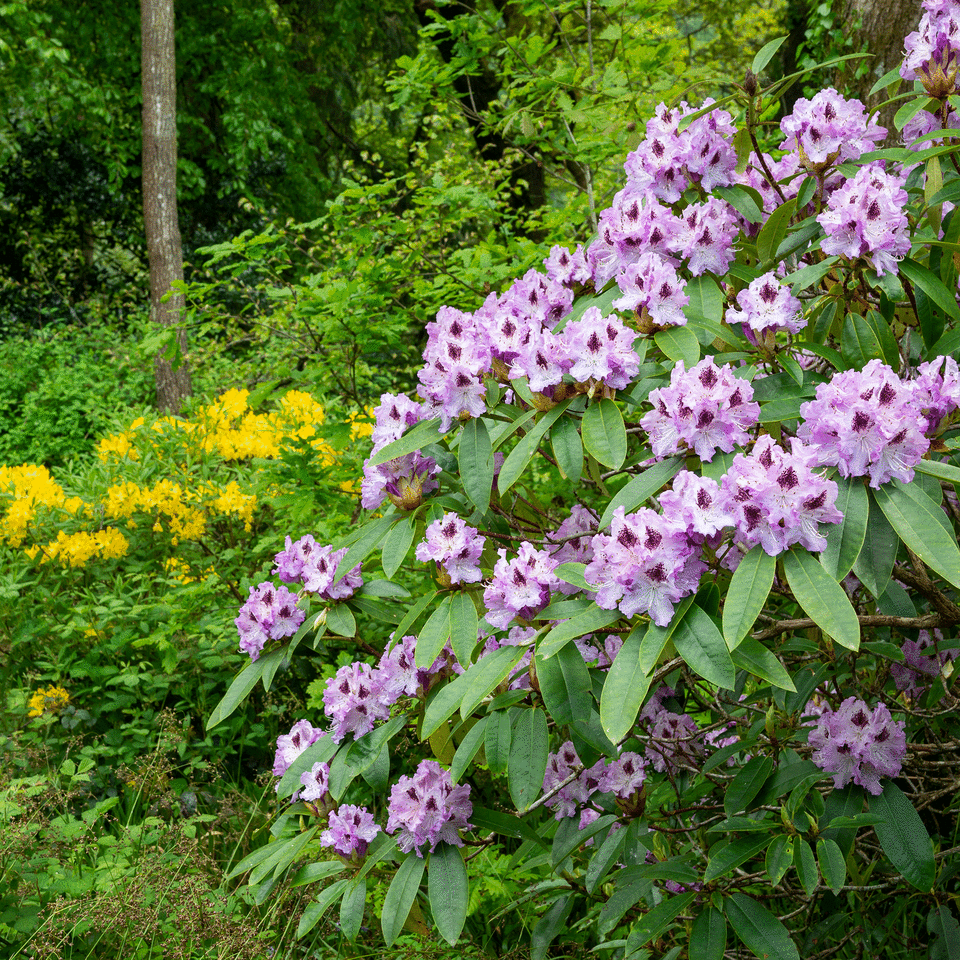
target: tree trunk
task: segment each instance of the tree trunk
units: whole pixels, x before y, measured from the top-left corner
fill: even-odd
[[[183,261],[177,209],[176,186],[177,141],[176,134],[176,85],[173,0],[141,0],[143,130],[142,171],[143,205],[150,274],[150,315],[153,322],[169,328],[178,324],[183,304],[183,297],[176,293],[165,303],[160,302],[175,281],[183,281]],[[180,356],[177,368],[160,353],[155,360],[157,404],[162,413],[179,413],[183,402],[192,392],[190,373],[185,361],[186,337],[182,328],[177,335]]]

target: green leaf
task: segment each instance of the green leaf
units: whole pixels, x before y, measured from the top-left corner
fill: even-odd
[[[726,920],[721,910],[711,906],[707,906],[699,913],[694,921],[689,942],[689,960],[723,960],[726,943]]]
[[[796,208],[796,198],[791,198],[785,203],[777,207],[770,215],[758,234],[757,241],[758,258],[762,263],[774,258],[777,250],[785,237],[789,226],[790,220]]]
[[[545,659],[538,653],[535,661],[537,678],[544,705],[555,722],[560,725],[581,725],[588,721],[592,704],[592,685],[588,669],[576,644],[567,644],[553,657]]]
[[[960,553],[955,539],[943,527],[940,520],[942,509],[913,484],[906,485],[894,480],[874,492],[874,498],[895,531],[909,548],[926,564],[954,586],[960,588]]]
[[[585,881],[587,892],[593,894],[598,884],[620,858],[628,836],[628,829],[618,829],[610,832],[589,862],[586,870]]]
[[[727,788],[724,797],[724,809],[728,817],[740,812],[748,810],[751,802],[757,795],[773,771],[774,767],[773,761],[770,757],[756,756],[747,762]]]
[[[464,593],[451,594],[449,609],[449,633],[452,647],[458,661],[465,668],[470,665],[470,659],[478,641],[479,616],[471,595]]]
[[[585,411],[582,422],[582,434],[584,447],[599,462],[615,470],[621,467],[626,457],[627,449],[627,438],[622,414],[613,400],[605,398],[597,402],[592,402]]]
[[[566,644],[573,639],[603,629],[620,618],[619,610],[604,610],[594,604],[583,612],[553,628],[538,645],[537,652],[540,657],[545,659],[554,655]]]
[[[214,709],[207,723],[206,728],[208,732],[231,715],[252,690],[269,664],[282,658],[285,651],[281,650],[272,651],[247,664],[234,679],[224,696]]]
[[[769,837],[765,834],[729,841],[721,841],[716,850],[711,850],[711,856],[704,875],[704,882],[709,882],[722,876],[734,868],[752,858],[769,845]]]
[[[872,359],[881,357],[882,353],[878,338],[872,327],[862,316],[852,312],[847,314],[844,320],[841,339],[841,353],[844,359],[851,368],[860,370]]]
[[[649,624],[641,642],[640,655],[639,659],[641,667],[646,673],[652,673],[667,643],[672,637],[677,627],[693,604],[695,598],[691,596],[682,600],[676,607],[670,622],[666,627],[661,627],[653,623]]]
[[[517,810],[522,813],[540,794],[548,760],[549,742],[546,714],[537,708],[523,710],[513,731],[508,764],[508,784],[512,800]]]
[[[869,798],[869,810],[881,818],[874,828],[883,851],[892,863],[908,882],[924,893],[932,890],[936,873],[936,867],[931,839],[919,815],[911,802],[893,781],[886,781],[881,795]]]
[[[344,870],[344,864],[336,861],[322,861],[302,866],[288,883],[293,887],[316,883]]]
[[[882,315],[877,310],[870,310],[866,315],[866,321],[871,327],[877,337],[881,352],[881,356],[884,362],[896,369],[900,362],[899,348],[896,340],[889,325]]]
[[[302,915],[297,928],[296,938],[300,939],[310,932],[330,906],[343,895],[351,881],[345,878],[335,882],[321,891],[317,896],[315,900],[308,904]]]
[[[775,574],[776,561],[757,544],[742,558],[733,575],[724,603],[722,617],[723,635],[730,649],[735,649],[748,634],[767,601]]]
[[[399,935],[406,921],[419,889],[427,861],[411,851],[400,865],[390,884],[385,897],[381,917],[381,924],[384,941],[387,947],[391,947]]]
[[[441,435],[439,429],[441,421],[439,417],[419,422],[401,437],[382,448],[376,453],[372,455],[369,461],[370,466],[376,466],[421,449],[423,446],[438,442]]]
[[[442,599],[440,603],[423,626],[418,637],[415,648],[415,660],[416,666],[422,669],[430,668],[450,638],[450,609],[452,596],[448,595]]]
[[[783,834],[777,834],[770,843],[765,859],[765,868],[772,886],[776,887],[780,882],[793,862],[793,840]]]
[[[955,294],[948,290],[939,277],[928,269],[909,258],[905,258],[898,263],[899,272],[915,287],[919,288],[946,315],[956,320],[960,320],[960,313]]]
[[[654,340],[658,348],[670,359],[676,361],[683,361],[687,370],[696,365],[700,358],[700,344],[692,330],[685,326],[674,326],[657,332],[654,336]]]
[[[869,493],[870,501],[866,533],[862,547],[852,570],[874,597],[879,599],[884,593],[889,583],[900,542],[899,538],[873,497]]]
[[[518,442],[508,455],[501,468],[497,480],[498,490],[502,497],[519,478],[535,454],[544,435],[563,413],[572,401],[568,399],[549,410]]]
[[[843,589],[805,549],[796,546],[782,555],[784,570],[789,585],[797,601],[810,618],[829,636],[838,643],[854,651],[859,649],[860,631],[856,613]]]
[[[469,681],[464,682],[465,692],[460,707],[461,718],[465,720],[471,715],[483,699],[511,674],[515,666],[528,650],[526,646],[502,647],[481,659],[452,683],[458,683],[461,679],[469,677]]]
[[[811,896],[817,886],[819,879],[814,853],[809,843],[797,836],[794,846],[794,865],[801,885],[807,895]]]
[[[697,896],[694,891],[671,896],[643,915],[639,920],[635,922],[627,939],[627,954],[631,955],[633,951],[638,950],[651,940],[661,936],[673,923],[677,916],[685,910]]]
[[[338,750],[338,744],[334,743],[331,737],[323,737],[312,744],[299,754],[284,774],[277,786],[278,796],[282,799],[290,796],[301,787],[300,779],[303,773],[311,769],[314,764],[320,762],[328,762]]]
[[[503,836],[527,840],[533,844],[545,849],[549,846],[546,841],[529,825],[517,816],[477,806],[474,806],[470,819],[478,831],[488,831]]]
[[[509,754],[512,738],[512,727],[509,714],[504,710],[491,712],[487,717],[484,745],[487,764],[492,773],[499,774],[507,770]]]
[[[430,907],[438,932],[451,945],[457,942],[465,922],[469,897],[469,883],[466,868],[459,847],[441,841],[429,857],[428,878],[428,892]]]
[[[794,296],[798,293],[820,280],[835,266],[840,257],[831,256],[820,262],[806,266],[785,277],[782,282],[791,285]]]
[[[596,589],[595,585],[589,584],[586,580],[584,574],[587,564],[571,562],[559,564],[555,569],[554,572],[561,580],[577,587],[582,591],[592,591]],[[542,613],[546,614],[546,608]],[[542,618],[547,619],[547,615]],[[550,607],[556,606],[551,604]]]
[[[921,460],[916,466],[916,471],[939,479],[942,479],[955,484],[960,483],[960,469],[952,464],[937,461]]]
[[[835,478],[838,486],[837,508],[844,516],[840,524],[831,524],[826,531],[827,546],[819,557],[825,571],[838,582],[842,581],[850,571],[861,552],[867,532],[869,513],[869,498],[861,479],[839,477]]]
[[[763,203],[756,190],[742,185],[736,185],[727,187],[715,187],[711,192],[715,195],[720,197],[740,213],[750,224],[756,224],[764,221]]]
[[[538,920],[531,933],[531,941],[530,956],[531,960],[542,960],[546,957],[549,946],[560,932],[576,901],[572,893],[557,898],[550,907]]]
[[[626,514],[630,513],[672,479],[682,469],[683,461],[679,458],[669,458],[655,464],[632,479],[619,490],[609,502],[601,517],[598,529],[603,530],[609,525],[617,508],[623,506]]]
[[[617,744],[626,736],[633,727],[651,682],[651,676],[640,666],[640,650],[646,630],[642,626],[633,630],[624,642],[608,671],[604,682],[600,703],[600,719],[603,730],[612,743]]]
[[[846,879],[846,868],[844,856],[836,842],[830,839],[820,838],[817,842],[817,858],[820,870],[824,880],[827,885],[836,896],[840,891]]]
[[[583,462],[583,447],[577,423],[573,419],[565,417],[559,419],[554,425],[551,431],[551,444],[556,461],[564,476],[574,484],[579,482],[582,474]]]
[[[678,624],[671,637],[678,653],[692,670],[709,682],[730,690],[734,689],[736,676],[734,665],[723,637],[711,618],[695,603]]]
[[[494,461],[492,444],[484,420],[475,417],[467,422],[461,434],[458,452],[459,467],[465,493],[481,514],[485,514],[489,506],[494,474]]]
[[[333,635],[344,637],[353,637],[356,633],[356,620],[350,608],[344,603],[335,603],[327,609],[326,622],[327,632]]]
[[[387,534],[383,542],[382,551],[382,568],[387,579],[392,579],[403,563],[408,553],[413,541],[416,529],[416,523],[413,516],[406,516],[394,525]]]
[[[386,516],[365,522],[358,531],[340,543],[338,548],[348,545],[347,552],[338,564],[334,582],[337,582],[378,547],[394,524],[394,517]]]
[[[362,877],[353,880],[344,892],[341,902],[339,919],[341,932],[349,942],[353,942],[359,933],[363,918],[366,898],[366,878]]]
[[[800,960],[798,951],[785,926],[773,915],[756,901],[740,892],[733,892],[725,904],[727,918],[742,942],[761,960]]]
[[[752,64],[751,69],[754,74],[760,74],[776,53],[780,47],[789,37],[786,35],[770,41],[762,47],[755,56]]]
[[[780,689],[796,692],[794,683],[789,673],[775,654],[754,638],[746,638],[730,654],[735,666],[767,681]]]

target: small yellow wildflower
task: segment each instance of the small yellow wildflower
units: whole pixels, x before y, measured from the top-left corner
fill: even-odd
[[[70,703],[70,696],[67,690],[59,686],[52,686],[46,689],[39,689],[30,697],[28,717],[39,717],[46,713],[58,713]]]

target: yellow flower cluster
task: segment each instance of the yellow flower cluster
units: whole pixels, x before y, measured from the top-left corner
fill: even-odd
[[[58,532],[57,539],[43,546],[33,545],[24,551],[32,559],[41,553],[41,563],[57,558],[63,566],[82,567],[92,558],[115,559],[126,555],[130,543],[121,532],[113,528],[105,528],[91,533],[82,530],[69,535],[63,530]]]
[[[164,568],[169,574],[179,581],[185,584],[197,582],[198,578],[191,575],[192,571],[189,565],[176,557],[170,557],[164,563]],[[216,569],[211,565],[202,571],[202,577],[216,576]]]
[[[88,515],[92,515],[83,500],[78,497],[67,498],[61,486],[54,481],[46,467],[37,465],[24,465],[11,467],[0,466],[0,497],[9,498],[11,502],[7,511],[0,519],[0,537],[14,546],[21,545],[26,535],[28,526],[35,518],[39,506],[75,515],[86,507]]]
[[[31,697],[29,703],[29,710],[27,716],[31,718],[42,716],[45,712],[52,713],[58,713],[70,703],[70,696],[67,690],[59,686],[52,686],[46,689],[39,689]]]

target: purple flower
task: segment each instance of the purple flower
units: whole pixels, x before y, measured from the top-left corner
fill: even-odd
[[[880,703],[871,711],[865,702],[854,697],[848,697],[836,711],[826,710],[817,721],[809,736],[809,742],[813,749],[812,760],[820,768],[833,775],[835,787],[840,788],[852,781],[874,795],[881,794],[880,778],[899,775],[906,752],[906,741],[903,721],[893,721],[886,706]]]
[[[496,629],[506,629],[514,619],[531,620],[549,603],[551,590],[559,586],[560,581],[553,571],[558,563],[547,552],[535,549],[529,542],[523,542],[517,557],[508,560],[504,548],[499,551],[499,559],[495,566],[492,582],[484,591],[485,617],[489,624]]]
[[[687,261],[687,267],[693,276],[699,276],[708,271],[718,274],[723,274],[734,258],[733,242],[740,230],[740,222],[736,209],[718,197],[710,197],[704,203],[692,203],[684,210],[675,248]]]
[[[775,332],[784,330],[794,334],[807,325],[807,321],[802,315],[800,301],[792,295],[790,288],[782,285],[777,278],[775,271],[770,271],[752,282],[736,296],[740,309],[728,308],[725,318],[728,324],[739,322],[743,324],[745,334],[756,344],[758,338],[762,338],[767,331]]]
[[[768,435],[764,435],[756,442],[750,455],[738,454],[722,479],[720,506],[732,514],[736,531],[735,539],[745,552],[759,543],[771,557],[798,543],[814,553],[826,548],[826,539],[819,532],[819,523],[838,523],[844,518],[835,506],[838,491],[836,483],[813,472],[817,454],[795,438],[789,454]]]
[[[453,785],[450,773],[435,761],[425,760],[420,763],[414,777],[404,776],[392,787],[388,810],[389,814],[387,832],[392,834],[399,831],[398,846],[404,853],[415,850],[418,856],[423,857],[423,845],[428,844],[431,853],[440,841],[463,847],[458,831],[472,828],[469,819],[472,813],[469,785]]]
[[[922,0],[923,13],[918,29],[905,38],[905,58],[900,70],[901,75],[906,81],[920,80],[931,95],[943,99],[956,90],[957,56],[960,51],[960,6],[953,0]]]
[[[599,788],[604,775],[605,763],[601,760],[587,770],[581,770],[575,779],[561,789],[545,803],[553,811],[556,820],[575,816],[582,806],[588,802],[591,795]],[[582,763],[576,750],[571,741],[565,741],[556,753],[549,754],[543,782],[543,793],[549,793],[581,767]]]
[[[891,665],[890,672],[897,689],[904,692],[911,699],[917,698],[930,684],[930,679],[939,675],[945,664],[956,659],[960,650],[953,648],[938,652],[934,647],[934,635],[939,643],[943,641],[943,637],[939,629],[932,632],[921,630],[917,641],[906,640],[901,647],[905,660],[904,664],[895,663]],[[926,655],[924,651],[931,651],[933,655]]]
[[[359,737],[372,730],[376,722],[388,719],[392,703],[379,673],[367,664],[355,662],[339,669],[334,677],[327,680],[323,694],[324,712],[333,724],[332,737],[335,742],[340,742],[349,732]]]
[[[273,776],[282,777],[300,754],[308,747],[326,734],[323,730],[314,727],[307,720],[303,719],[296,722],[291,729],[289,734],[278,737],[273,767]]]
[[[670,385],[650,392],[649,400],[655,407],[643,416],[640,422],[649,435],[654,455],[658,460],[691,448],[704,462],[711,461],[717,448],[727,453],[748,440],[747,430],[756,424],[759,416],[759,404],[753,402],[753,388],[749,383],[735,376],[728,365],[717,367],[709,356],[687,371],[682,360],[678,362],[671,376]]]
[[[704,743],[699,728],[693,718],[686,714],[678,714],[663,709],[656,716],[648,730],[648,740],[645,752],[647,759],[658,773],[670,772],[674,773],[680,768],[695,768],[704,752]]]
[[[835,375],[830,382],[818,385],[815,400],[802,404],[800,410],[803,421],[798,430],[798,437],[810,444],[820,464],[837,466],[841,476],[869,476],[871,486],[876,489],[894,477],[908,483],[914,476],[914,468],[930,445],[923,431],[927,425],[921,407],[925,405],[926,396],[918,397],[914,384],[902,381],[890,367],[875,358],[860,371],[852,370]]]
[[[620,806],[628,815],[640,812],[641,794],[645,780],[646,760],[635,752],[624,752],[604,769],[599,789],[604,792],[613,793]]]
[[[664,514],[673,521],[685,524],[688,537],[714,538],[725,528],[734,525],[734,516],[723,503],[719,484],[710,478],[700,477],[684,469],[673,479],[672,490],[667,490],[660,494],[659,499]]]
[[[598,308],[592,307],[586,310],[580,318],[567,324],[562,335],[563,349],[572,362],[567,364],[569,374],[579,383],[602,383],[614,389],[625,389],[631,382],[639,370],[639,359],[633,348],[636,332],[627,328],[616,315],[602,316]]]
[[[644,252],[637,260],[625,265],[616,275],[616,281],[622,295],[611,303],[618,310],[646,311],[650,321],[657,327],[682,326],[688,321],[682,309],[689,303],[689,298],[684,291],[687,282],[680,279],[674,266],[657,253]]]
[[[303,788],[299,793],[299,797],[302,801],[307,802],[326,808],[332,801],[329,792],[329,775],[330,771],[329,764],[322,761],[314,764],[310,770],[304,772],[301,776],[301,783]]]
[[[817,218],[826,234],[820,245],[823,253],[840,255],[851,259],[864,258],[879,276],[897,271],[896,261],[909,253],[911,244],[906,213],[907,196],[901,177],[885,173],[877,164],[860,168],[857,175],[832,192],[827,201],[827,208]]]
[[[646,507],[627,516],[622,506],[614,511],[609,535],[598,534],[593,539],[594,558],[584,571],[587,581],[598,586],[596,602],[602,609],[618,608],[625,616],[631,617],[638,613],[648,613],[654,623],[664,627],[671,619],[675,603],[696,590],[700,577],[706,566],[700,557],[700,546],[686,535],[685,524],[658,514]]]
[[[797,150],[805,166],[818,172],[839,161],[853,160],[882,142],[887,130],[869,119],[862,103],[856,99],[846,100],[831,87],[818,92],[812,100],[801,98],[795,103],[793,113],[783,118],[780,125],[785,137],[782,147],[787,150]]]
[[[274,573],[287,583],[299,583],[307,592],[317,594],[321,599],[338,600],[349,598],[362,586],[361,565],[357,565],[343,577],[334,584],[339,562],[346,554],[347,547],[335,552],[331,545],[320,546],[312,536],[306,535],[294,543],[287,536],[285,550],[276,555]]]
[[[322,847],[332,847],[337,854],[345,859],[362,859],[366,854],[369,843],[381,832],[381,828],[374,822],[372,814],[364,807],[352,805],[343,805],[335,812],[329,813],[328,828],[320,834],[320,842]]]
[[[252,660],[257,660],[268,639],[280,639],[295,634],[305,617],[305,612],[296,606],[297,597],[285,587],[276,587],[268,581],[250,588],[249,597],[240,610],[235,622],[238,629],[240,649],[249,654]]]
[[[591,279],[591,272],[586,257],[583,246],[579,244],[572,253],[566,248],[558,245],[551,248],[550,255],[543,261],[549,279],[571,289],[577,286],[587,284]]]
[[[420,697],[425,695],[433,677],[440,675],[453,666],[446,647],[428,669],[418,668],[415,663],[416,636],[410,635],[404,637],[383,654],[375,672],[376,681],[385,699],[392,705],[403,696]]]
[[[475,583],[483,578],[478,564],[486,541],[474,527],[467,525],[463,519],[452,513],[447,513],[441,518],[433,522],[426,530],[426,539],[416,547],[416,558],[422,562],[433,560],[445,571],[452,583]]]
[[[918,377],[914,382],[915,402],[926,411],[926,420],[924,432],[929,435],[939,433],[946,417],[960,408],[960,368],[952,356],[941,356],[929,362],[921,364],[917,367]]]

